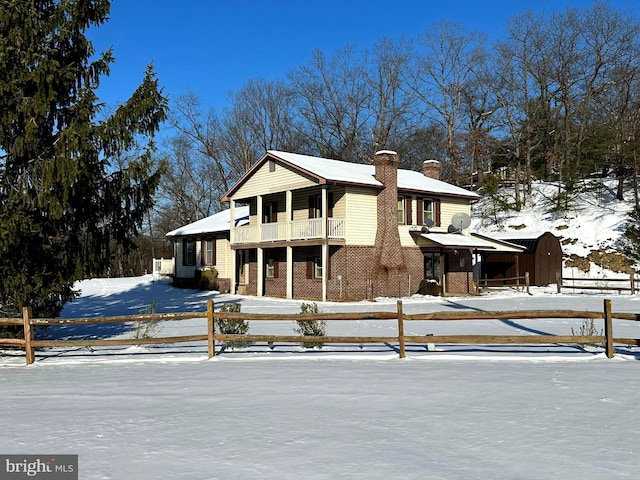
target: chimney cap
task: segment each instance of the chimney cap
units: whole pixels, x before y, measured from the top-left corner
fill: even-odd
[[[426,160],[422,163],[424,164],[422,165],[431,163],[435,164],[437,164],[441,163],[437,160],[432,159],[428,160]]]
[[[375,155],[397,155],[397,152],[390,150],[380,150],[375,153]]]

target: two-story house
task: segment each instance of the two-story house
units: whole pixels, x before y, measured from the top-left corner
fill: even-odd
[[[402,296],[415,294],[423,278],[432,279],[440,284],[443,293],[452,294],[475,293],[473,274],[474,254],[482,250],[520,251],[514,246],[475,236],[468,231],[471,202],[479,198],[477,194],[439,180],[439,161],[426,161],[422,172],[399,169],[398,154],[385,150],[375,154],[371,164],[365,165],[278,151],[268,151],[222,198],[230,204],[226,217],[228,230],[206,231],[188,225],[169,234],[175,241],[176,279],[193,274],[195,268],[215,267],[223,284],[233,293],[291,298],[327,300],[366,299],[381,296]]]

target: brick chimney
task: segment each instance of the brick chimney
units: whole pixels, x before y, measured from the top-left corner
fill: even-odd
[[[428,160],[423,162],[423,170],[424,176],[438,180],[440,180],[440,162],[436,160]]]
[[[397,179],[399,160],[397,152],[387,150],[383,150],[376,153],[373,160],[373,164],[375,168],[375,178],[385,186],[377,195],[377,228],[375,242],[375,250],[373,266],[373,275],[378,287],[376,291],[383,291],[388,292],[392,282],[392,277],[406,269],[400,241],[398,226],[398,188]]]

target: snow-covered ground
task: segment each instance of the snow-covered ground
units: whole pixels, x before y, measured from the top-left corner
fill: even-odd
[[[623,235],[629,220],[629,214],[634,208],[634,194],[632,188],[625,188],[623,201],[616,200],[617,180],[609,178],[589,180],[583,187],[585,191],[576,195],[567,211],[553,212],[554,198],[559,194],[559,186],[555,183],[536,182],[532,184],[532,192],[521,211],[503,211],[492,216],[492,200],[487,195],[472,207],[472,219],[471,230],[498,237],[515,239],[521,237],[533,238],[548,231],[560,238],[565,258],[571,255],[585,257],[593,250],[615,251],[621,248]],[[592,263],[590,271],[585,273],[575,268],[564,268],[563,277],[628,278],[628,274],[613,272]],[[509,203],[514,204],[514,192],[512,187],[501,191],[500,195]]]
[[[640,390],[640,349],[620,347],[612,360],[598,349],[583,351],[571,345],[538,347],[438,346],[436,351],[427,351],[424,345],[408,345],[408,357],[401,361],[392,345],[337,347],[328,344],[322,351],[307,352],[297,346],[278,345],[273,352],[261,346],[208,359],[204,343],[152,348],[66,349],[39,351],[35,365],[24,367],[24,357],[7,352],[0,359],[0,378],[3,406],[1,453],[79,453],[80,479],[331,479],[338,478],[361,479],[613,479],[636,478],[640,467],[638,451],[640,404],[635,397]],[[82,296],[65,308],[63,317],[136,313],[154,302],[157,312],[204,310],[206,300],[239,301],[246,312],[300,312],[300,301],[222,295],[172,288],[167,281],[154,281],[149,277],[81,281]],[[477,309],[481,310],[559,308],[601,311],[604,298],[612,298],[613,311],[640,311],[640,295],[556,294],[553,288],[535,288],[532,295],[511,291],[495,292],[482,297],[437,298],[417,297],[403,299],[405,312]],[[538,332],[569,334],[580,326],[580,320],[408,323],[406,333],[485,333],[526,335]],[[394,335],[395,321],[330,322],[329,333]],[[68,327],[52,328],[38,335],[130,336],[132,331],[106,327]],[[395,310],[395,299],[380,299],[376,302],[318,303],[322,311]],[[204,319],[165,323],[158,335],[204,332]],[[640,338],[640,323],[615,320],[615,334]],[[251,326],[251,332],[274,331],[292,334],[290,322],[269,326],[262,323]]]
[[[4,454],[79,454],[80,479],[384,479],[589,480],[635,479],[640,473],[640,401],[640,348],[617,346],[616,357],[608,360],[600,348],[580,349],[573,345],[514,346],[438,345],[431,352],[423,345],[407,345],[407,359],[398,359],[397,345],[326,346],[320,351],[306,351],[297,345],[277,345],[274,351],[258,344],[241,351],[228,351],[208,361],[204,342],[146,347],[48,349],[37,351],[37,363],[25,368],[23,353],[0,351],[0,389],[4,412],[0,424],[0,451]],[[139,313],[153,305],[157,312],[205,311],[206,301],[241,303],[243,312],[299,313],[301,301],[234,296],[172,288],[168,281],[148,277],[86,280],[78,285],[83,294],[62,311],[65,318]],[[599,195],[583,197],[573,210],[562,216],[543,214],[539,208],[553,192],[542,184],[532,208],[503,218],[500,226],[474,219],[474,229],[485,232],[549,231],[571,240],[564,251],[584,256],[592,249],[616,246],[629,206],[612,201],[612,185],[604,181]],[[555,286],[532,288],[532,295],[511,290],[497,291],[478,297],[414,297],[403,299],[405,313],[472,310],[564,309],[602,311],[604,298],[611,298],[614,312],[640,312],[640,295],[620,295],[596,291],[556,293]],[[545,333],[568,335],[582,327],[581,319],[405,323],[405,333],[527,335]],[[107,338],[132,336],[133,325],[56,326],[37,333],[39,337]],[[329,334],[391,336],[397,334],[395,321],[328,322]],[[380,299],[375,302],[317,303],[321,311],[395,311],[396,299]],[[205,319],[164,322],[157,336],[205,333]],[[292,322],[253,322],[250,333],[292,333]],[[640,322],[614,320],[615,336],[640,338]]]

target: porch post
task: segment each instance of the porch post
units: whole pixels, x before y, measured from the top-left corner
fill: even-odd
[[[322,301],[327,301],[328,277],[329,277],[328,266],[328,256],[329,252],[328,243],[328,223],[329,219],[328,214],[328,200],[327,185],[323,185],[321,193],[322,209],[323,218],[322,227],[322,253],[321,257],[322,265]]]
[[[293,299],[293,247],[287,244],[286,251],[286,293],[287,299]]]
[[[235,235],[235,201],[231,199],[230,204],[230,239],[229,237],[230,245],[230,255],[231,259],[230,266],[230,287],[229,291],[232,295],[236,293],[237,275],[237,257],[237,251],[232,248]]]
[[[257,284],[257,289],[256,296],[260,297],[264,296],[264,249],[258,246],[257,251],[257,276],[256,280]]]
[[[325,240],[322,244],[322,259],[321,257],[322,265],[322,301],[327,301],[327,296],[328,278],[329,274],[328,269],[328,256],[329,250],[327,241]]]
[[[286,240],[290,240],[292,237],[292,230],[293,210],[292,205],[293,207],[293,193],[290,189],[285,192],[285,198],[286,220],[286,230],[287,228],[286,236]]]

